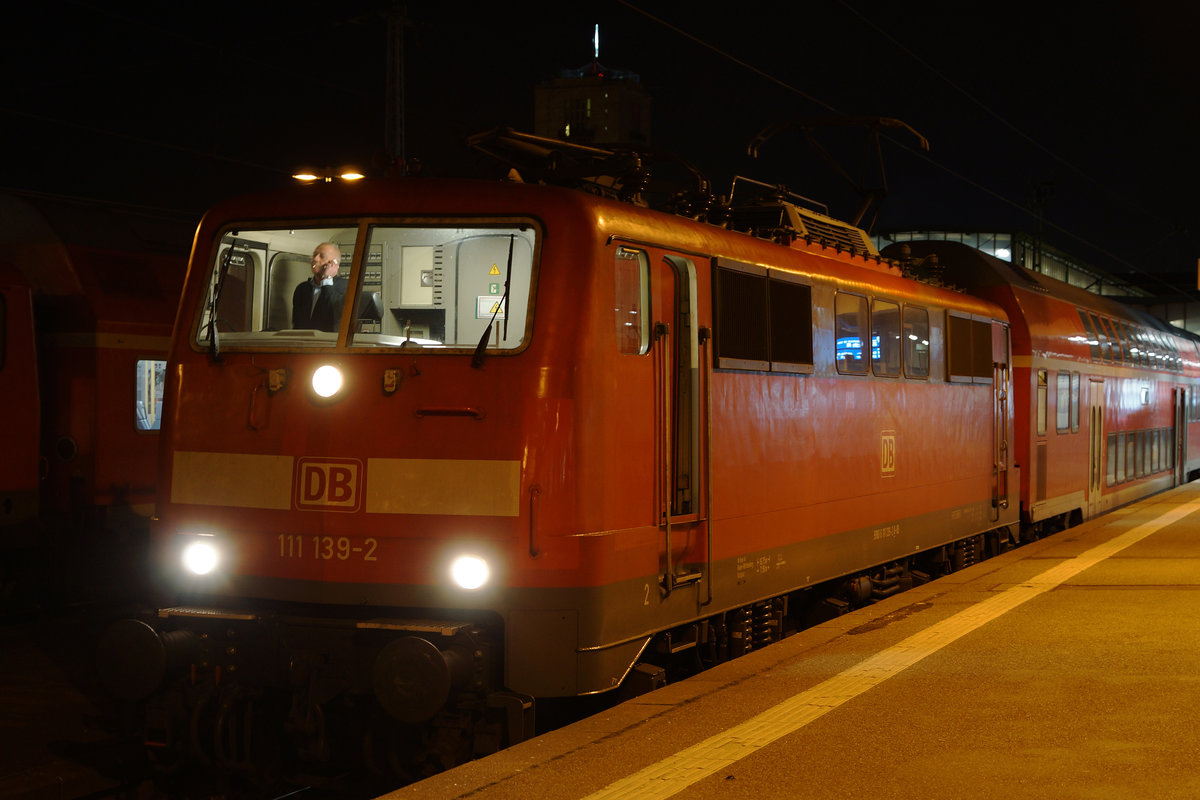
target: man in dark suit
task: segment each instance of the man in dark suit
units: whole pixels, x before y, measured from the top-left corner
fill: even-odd
[[[317,246],[313,253],[311,261],[312,279],[304,281],[295,288],[292,301],[292,329],[314,329],[330,332],[337,332],[348,281],[344,279],[337,279],[340,260],[340,250],[337,245],[327,242]]]

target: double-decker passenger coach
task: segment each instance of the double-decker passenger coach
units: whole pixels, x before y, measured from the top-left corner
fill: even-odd
[[[1014,401],[1017,410],[1014,460],[1023,466],[1020,494],[1024,529],[1037,532],[1057,530],[1192,479],[1200,468],[1200,357],[1195,336],[1112,299],[1023,268],[955,242],[930,240],[890,246],[884,254],[928,262],[932,256],[941,279],[1001,305],[1013,322]]]

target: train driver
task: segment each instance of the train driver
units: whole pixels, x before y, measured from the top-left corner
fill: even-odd
[[[312,254],[311,263],[312,278],[299,284],[294,291],[292,301],[292,329],[314,329],[330,332],[337,331],[348,281],[344,278],[337,279],[341,253],[337,244],[326,242],[317,246]]]

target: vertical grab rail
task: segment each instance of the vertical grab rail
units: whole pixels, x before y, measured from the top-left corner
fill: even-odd
[[[671,440],[671,391],[670,324],[658,321],[654,326],[654,338],[657,366],[657,384],[656,413],[659,432],[656,442],[661,454],[659,479],[659,512],[665,535],[665,571],[660,587],[664,595],[669,595],[673,587],[673,571],[671,516],[671,477],[673,473],[673,452]]]
[[[705,422],[703,453],[704,464],[703,471],[703,478],[705,482],[705,501],[704,518],[706,530],[707,547],[705,573],[707,599],[700,605],[705,606],[713,602],[712,583],[713,544],[714,532],[713,497],[713,468],[711,455],[712,425],[712,363],[709,345],[711,334],[709,328],[700,328],[699,333],[699,342],[703,350],[701,363],[704,388],[703,396],[704,400],[703,414]]]
[[[1001,510],[1008,507],[1007,477],[1008,461],[1008,428],[1007,424],[1008,384],[1008,364],[994,361],[993,389],[994,393],[994,465],[993,469],[994,479],[992,504],[993,510],[993,521],[998,521]]]

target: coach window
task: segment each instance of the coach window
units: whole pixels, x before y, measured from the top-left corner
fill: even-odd
[[[1056,377],[1056,431],[1061,434],[1070,432],[1070,404],[1070,373],[1059,371]]]
[[[1078,432],[1080,427],[1081,391],[1081,377],[1079,372],[1072,372],[1070,379],[1070,429],[1072,433]]]
[[[1104,325],[1104,329],[1108,332],[1109,340],[1112,344],[1112,362],[1117,363],[1123,363],[1122,354],[1124,350],[1128,349],[1128,345],[1122,342],[1120,330],[1115,322],[1107,317],[1100,317],[1100,324]]]
[[[1142,366],[1142,358],[1141,341],[1138,327],[1130,325],[1124,325],[1124,335],[1129,344],[1130,358],[1130,363],[1135,366]]]
[[[1179,368],[1180,360],[1178,356],[1178,352],[1172,337],[1164,333],[1160,333],[1161,338],[1165,355],[1165,368],[1176,372]]]
[[[1141,346],[1142,366],[1151,369],[1158,367],[1157,347],[1153,338],[1149,330],[1143,328],[1140,332]]]
[[[1047,423],[1047,411],[1048,375],[1046,370],[1037,370],[1037,417],[1036,421],[1037,425],[1036,429],[1037,435],[1042,436],[1046,435]]]
[[[649,263],[645,252],[617,246],[614,259],[615,329],[619,353],[627,354],[644,354],[649,351],[650,341],[649,315],[644,312],[649,308]]]
[[[1119,364],[1121,363],[1121,347],[1120,342],[1115,333],[1111,320],[1105,317],[1099,317],[1099,322],[1109,346],[1107,350],[1106,360]]]
[[[1163,363],[1160,356],[1160,348],[1156,339],[1148,329],[1136,328],[1133,333],[1135,350],[1135,362],[1138,366],[1151,369],[1162,367]]]
[[[1134,365],[1140,367],[1145,366],[1145,353],[1143,337],[1140,328],[1136,326],[1129,326],[1128,335],[1131,345],[1131,352]]]
[[[928,311],[924,308],[905,305],[903,312],[903,323],[904,369],[907,377],[924,378],[929,377],[930,339]]]
[[[1116,479],[1117,483],[1123,483],[1126,479],[1126,434],[1120,431],[1117,435],[1117,441],[1116,445],[1117,453]]]
[[[1106,486],[1112,486],[1117,483],[1118,439],[1116,433],[1111,433],[1107,435],[1106,450]]]
[[[1156,366],[1155,347],[1148,330],[1144,329],[1139,329],[1141,363],[1143,367],[1152,368]]]
[[[1130,326],[1123,322],[1116,323],[1120,330],[1123,342],[1123,351],[1125,360],[1127,365],[1136,365],[1140,364],[1140,355],[1137,340],[1134,329]]]
[[[1101,356],[1100,349],[1100,341],[1094,324],[1092,319],[1087,312],[1081,309],[1076,309],[1082,323],[1090,350],[1090,355],[1093,360],[1100,360]]]
[[[1099,343],[1099,357],[1101,361],[1108,362],[1112,362],[1112,351],[1109,337],[1104,326],[1101,323],[1101,319],[1092,313],[1091,317],[1094,329],[1096,330]]]
[[[899,304],[890,301],[874,299],[871,308],[871,353],[872,371],[876,376],[898,377],[900,373],[901,350],[900,329],[900,311]]]
[[[0,295],[0,369],[3,369],[6,362],[7,322],[7,299],[2,295]]]
[[[1174,349],[1169,337],[1159,331],[1155,333],[1160,345],[1160,351],[1162,355],[1159,366],[1164,369],[1169,370],[1173,370],[1175,360],[1173,356]]]
[[[867,299],[861,296],[840,292],[835,297],[835,357],[838,371],[847,374],[867,374],[866,346],[865,337],[867,329]]]
[[[135,425],[137,430],[160,430],[161,421],[166,364],[164,360],[139,359],[135,366]]]
[[[1133,355],[1129,350],[1129,329],[1122,323],[1114,319],[1112,322],[1112,331],[1116,332],[1117,341],[1121,343],[1121,357],[1128,365],[1132,365],[1133,361]]]
[[[1175,340],[1172,336],[1167,335],[1165,338],[1171,358],[1171,370],[1178,372],[1182,371],[1182,359]]]
[[[1165,349],[1162,344],[1161,338],[1156,331],[1147,330],[1146,334],[1150,344],[1151,361],[1150,365],[1152,368],[1163,369],[1167,368],[1167,363]]]

